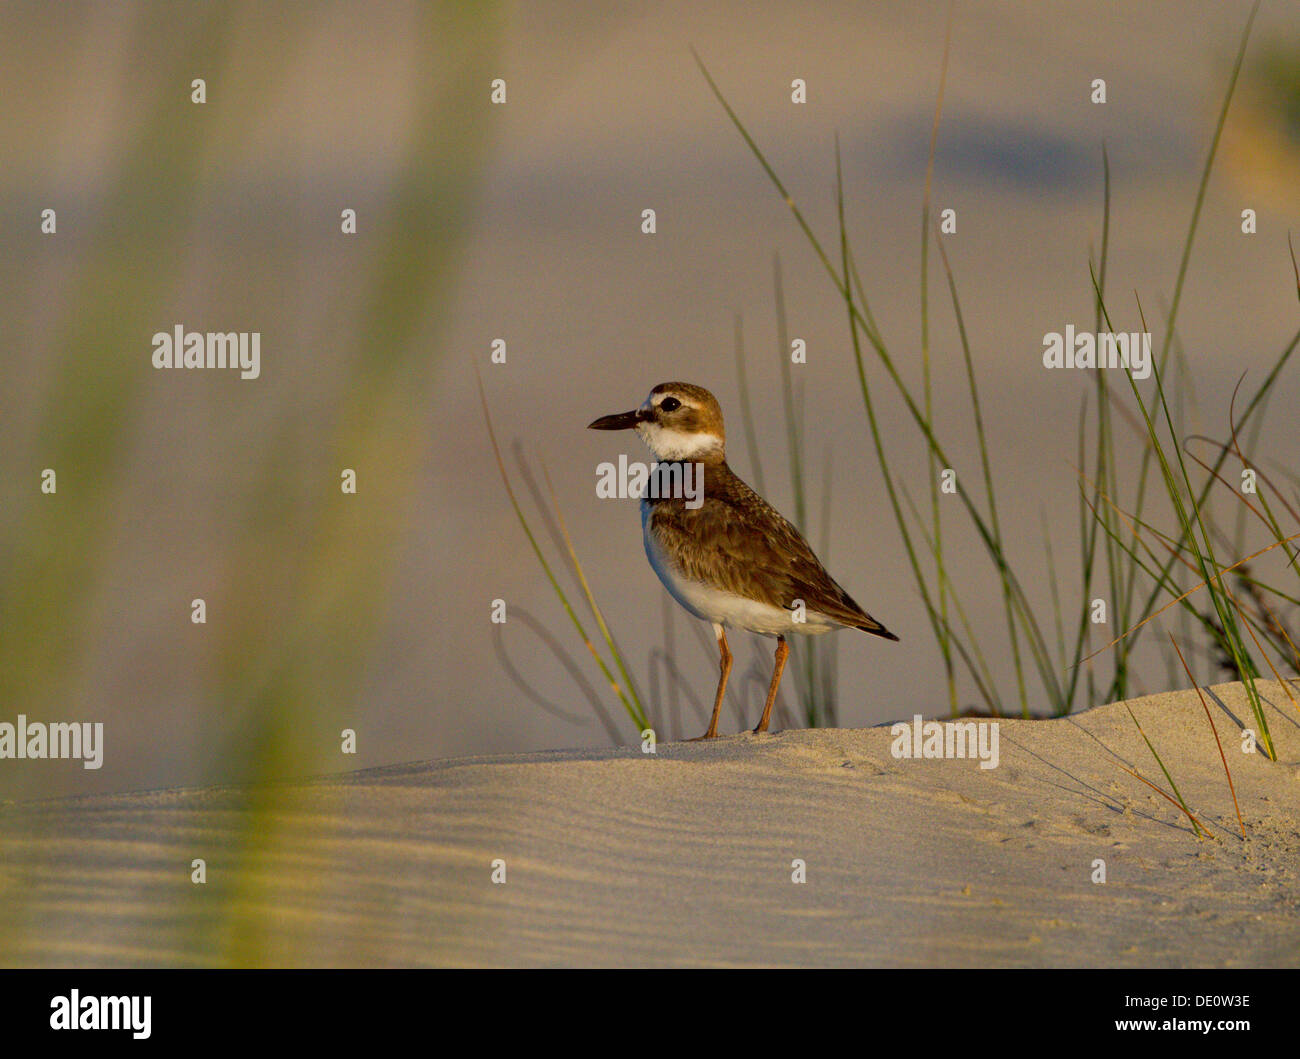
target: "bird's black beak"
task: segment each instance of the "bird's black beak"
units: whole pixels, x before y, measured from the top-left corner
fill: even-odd
[[[588,429],[605,430],[620,430],[633,428],[645,418],[641,410],[639,409],[617,414],[607,415],[597,419],[588,425]]]

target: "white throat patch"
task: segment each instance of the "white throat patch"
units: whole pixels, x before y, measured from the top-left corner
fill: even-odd
[[[712,454],[720,454],[723,450],[723,440],[715,434],[709,433],[685,432],[665,427],[655,422],[643,422],[636,425],[636,432],[655,456],[661,460],[698,460]]]

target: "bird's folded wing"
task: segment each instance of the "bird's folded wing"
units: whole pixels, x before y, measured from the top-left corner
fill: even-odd
[[[708,495],[701,506],[692,510],[679,500],[654,505],[651,527],[684,576],[790,611],[800,599],[808,611],[819,613],[841,624],[885,634],[884,626],[870,617],[825,570],[797,529],[744,483],[735,478],[725,495]]]

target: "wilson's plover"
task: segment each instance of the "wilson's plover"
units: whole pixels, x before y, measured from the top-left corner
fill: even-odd
[[[739,628],[777,638],[774,670],[762,716],[753,732],[766,732],[789,649],[785,639],[789,633],[819,634],[847,626],[893,640],[899,639],[863,610],[825,570],[799,531],[730,470],[725,459],[725,434],[721,406],[707,389],[686,383],[670,382],[656,386],[639,409],[596,419],[588,428],[603,430],[634,429],[658,460],[667,464],[693,462],[703,466],[704,502],[689,505],[683,496],[647,489],[640,502],[645,550],[655,572],[674,599],[690,613],[713,624],[720,653],[720,673],[711,720],[701,739],[716,737],[720,710],[732,661],[724,629]]]

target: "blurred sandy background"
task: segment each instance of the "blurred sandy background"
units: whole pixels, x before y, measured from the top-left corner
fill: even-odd
[[[643,451],[633,438],[585,432],[591,418],[637,405],[654,383],[676,377],[714,389],[730,419],[732,467],[754,480],[740,428],[732,327],[741,313],[768,499],[789,512],[772,287],[772,254],[782,259],[790,333],[808,342],[805,388],[810,466],[832,451],[829,568],[857,599],[904,638],[899,646],[841,634],[839,723],[855,727],[945,706],[944,678],[869,453],[841,304],[783,205],[713,99],[689,54],[694,45],[824,238],[833,237],[833,144],[839,132],[857,258],[881,328],[900,352],[919,348],[920,200],[946,21],[943,4],[619,4],[598,15],[574,4],[511,5],[0,5],[0,323],[6,336],[0,410],[0,718],[104,721],[106,764],[0,762],[0,797],[112,791],[347,769],[442,756],[608,745],[612,738],[529,618],[566,648],[599,695],[599,674],[579,651],[510,511],[487,446],[473,373],[478,364],[501,439],[546,462],[597,594],[645,689],[651,651],[669,649],[696,697],[708,698],[717,665],[677,613],[666,631],[663,591],[643,558],[635,503],[596,503],[595,464]],[[1041,369],[1041,335],[1092,320],[1087,254],[1100,243],[1102,140],[1112,168],[1111,299],[1126,330],[1138,327],[1129,291],[1139,291],[1158,339],[1198,179],[1248,4],[958,3],[934,185],[934,207],[958,210],[958,234],[947,238],[982,383],[1003,518],[1031,572],[1043,567],[1040,511],[1048,513],[1067,607],[1077,606],[1076,419],[1088,378]],[[1297,308],[1285,232],[1300,231],[1299,121],[1262,71],[1297,71],[1300,5],[1266,2],[1259,17],[1198,236],[1178,325],[1197,386],[1192,428],[1225,435],[1230,390],[1243,369],[1256,380],[1296,330]],[[175,326],[262,332],[262,378],[152,370],[150,335]],[[944,437],[975,464],[952,316],[932,254],[932,340]],[[1293,370],[1279,386],[1260,449],[1294,466],[1300,385]],[[882,389],[884,421],[913,496],[926,491],[924,448]],[[992,588],[983,556],[970,541],[958,582]],[[528,701],[501,661],[507,660],[570,720]],[[770,643],[736,635],[737,678]],[[498,646],[488,608],[500,596],[512,615]],[[359,470],[358,496],[339,495],[341,468]],[[57,468],[58,497],[38,493],[42,468]],[[358,236],[339,234],[342,208],[358,210]],[[341,728],[358,731],[358,754],[338,754]],[[1244,207],[1259,211],[1259,235],[1239,234]],[[42,209],[58,210],[58,235],[39,234]],[[1106,78],[1109,103],[1088,103],[1092,78]],[[495,337],[508,340],[508,364],[488,364]],[[790,104],[792,78],[807,79],[809,103]],[[658,235],[639,233],[643,208],[658,211]],[[495,77],[507,80],[508,104],[487,103]],[[192,78],[207,79],[208,103],[190,103]],[[208,601],[207,625],[189,622],[194,597]],[[1157,690],[1166,670],[1153,661],[1145,690]],[[699,721],[677,689],[689,736]]]

